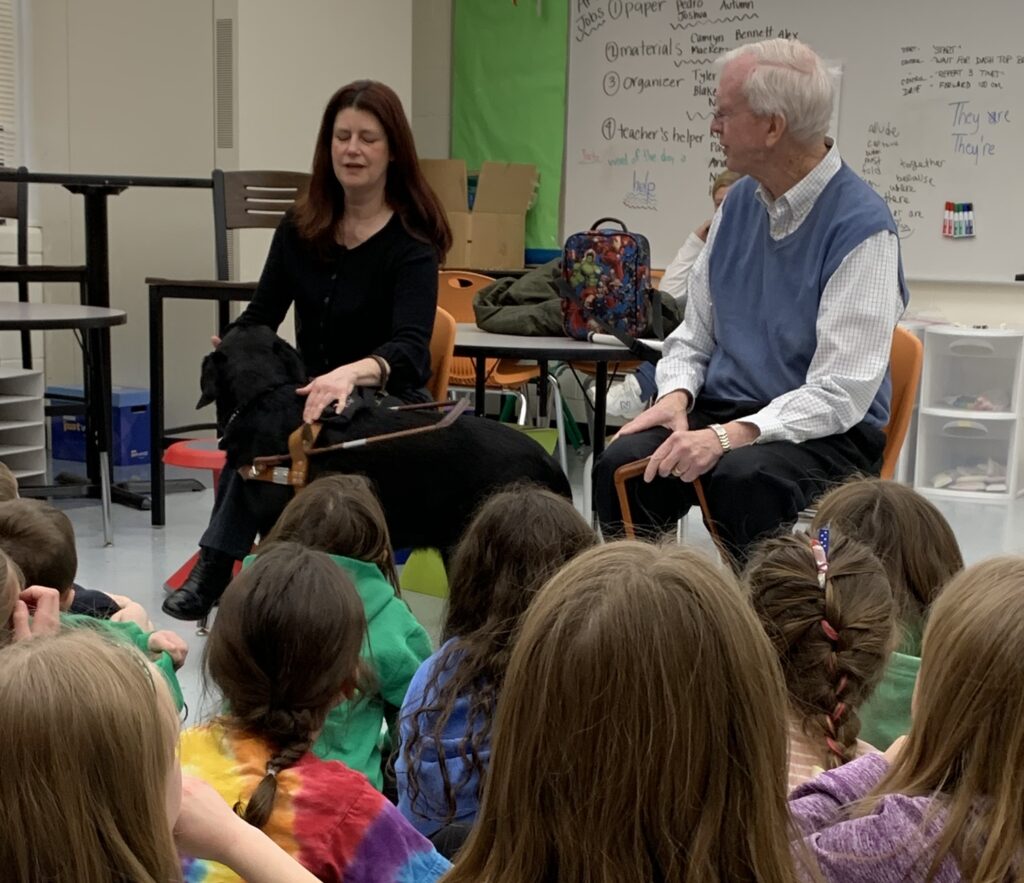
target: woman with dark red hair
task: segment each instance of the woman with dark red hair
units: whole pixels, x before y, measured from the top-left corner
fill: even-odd
[[[276,330],[291,306],[295,307],[297,343],[312,381],[298,392],[306,396],[304,419],[311,423],[332,403],[339,412],[357,387],[385,388],[388,394],[406,402],[430,400],[424,388],[430,372],[429,343],[435,318],[438,266],[451,245],[451,234],[442,206],[421,173],[410,127],[397,94],[382,83],[362,79],[339,89],[326,105],[317,137],[309,185],[277,229],[254,298],[236,325],[265,325]],[[231,470],[223,471],[211,522],[200,541],[201,553],[197,564],[181,589],[166,598],[162,610],[176,618],[195,621],[208,613],[230,580],[234,561],[247,555],[257,534],[271,525],[287,499],[266,487],[250,488]]]

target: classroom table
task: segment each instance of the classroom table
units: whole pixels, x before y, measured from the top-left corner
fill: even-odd
[[[605,444],[607,366],[609,362],[629,361],[632,357],[624,346],[600,344],[558,336],[533,336],[498,334],[487,332],[470,323],[458,323],[454,352],[456,356],[469,357],[475,359],[475,411],[482,415],[486,381],[485,358],[529,359],[544,363],[555,360],[571,362],[593,362],[596,366],[595,374],[594,421],[592,443],[595,460],[603,451]]]
[[[112,326],[125,324],[127,317],[123,310],[89,306],[42,303],[0,303],[0,330],[74,330],[82,332],[82,343],[85,354],[85,405],[89,440],[97,455],[98,468],[85,483],[51,486],[25,486],[21,492],[26,497],[99,497],[102,503],[104,542],[109,546],[113,539],[110,508],[111,500],[111,479],[109,455],[112,435],[111,424],[111,383],[109,369],[96,353],[109,351],[109,330]]]
[[[110,307],[109,276],[109,259],[108,198],[119,194],[130,187],[159,187],[212,189],[212,179],[159,176],[32,172],[3,169],[0,173],[6,180],[23,181],[33,184],[58,184],[73,193],[83,195],[84,215],[86,284],[85,305],[102,308]],[[111,375],[109,339],[109,334],[102,340],[97,340],[93,355],[101,364],[108,379]],[[148,498],[123,489],[115,489],[113,500],[142,509],[148,507]],[[90,435],[86,452],[87,473],[93,483],[97,477],[97,453]]]

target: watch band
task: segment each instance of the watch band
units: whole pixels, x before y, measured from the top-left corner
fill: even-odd
[[[731,451],[731,445],[728,434],[724,427],[720,424],[714,423],[708,426],[717,436],[723,450],[723,453],[727,453]]]

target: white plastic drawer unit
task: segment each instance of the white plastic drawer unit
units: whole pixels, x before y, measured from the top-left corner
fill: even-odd
[[[1003,502],[1020,494],[1021,458],[1021,383],[1023,330],[935,326],[927,328],[915,468],[915,486],[920,490],[937,495]]]

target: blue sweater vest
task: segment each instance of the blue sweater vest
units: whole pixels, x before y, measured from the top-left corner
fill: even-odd
[[[826,284],[848,254],[869,237],[883,230],[897,231],[887,204],[844,163],[827,185],[798,229],[777,242],[771,238],[768,214],[756,196],[757,182],[747,176],[733,186],[725,203],[710,258],[709,276],[716,345],[708,363],[703,391],[706,395],[727,400],[765,403],[804,384],[817,345],[816,324],[821,296]],[[887,371],[864,421],[882,428],[888,419],[891,382]],[[904,304],[909,300],[901,263],[898,278]]]

